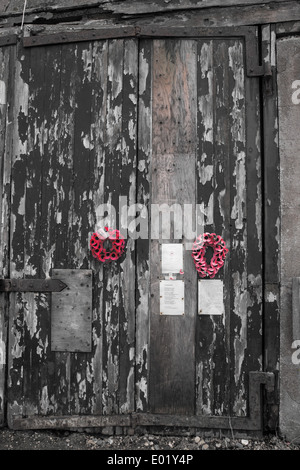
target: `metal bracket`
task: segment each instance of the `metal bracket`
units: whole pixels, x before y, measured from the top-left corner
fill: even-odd
[[[214,416],[196,415],[191,416],[175,415],[153,414],[145,414],[135,413],[132,417],[132,423],[133,427],[140,426],[148,426],[153,425],[157,426],[184,427],[192,427],[201,429],[224,429],[231,430],[263,432],[263,419],[261,395],[261,386],[264,385],[269,392],[275,388],[275,374],[267,372],[249,372],[249,417],[243,417]]]
[[[162,38],[220,38],[224,37],[229,38],[236,38],[241,37],[245,39],[246,72],[249,77],[263,76],[265,72],[264,65],[259,64],[259,55],[260,43],[258,35],[258,30],[256,26],[218,27],[203,28],[199,27],[174,26],[170,27],[164,26],[156,26],[148,25],[138,26],[130,25],[107,26],[89,30],[81,30],[61,32],[46,33],[46,29],[41,33],[32,26],[27,26],[23,38],[23,47],[29,47],[54,44],[121,38],[153,38],[157,37]]]
[[[68,286],[63,282],[58,279],[0,279],[0,292],[60,292]]]
[[[192,415],[187,416],[183,415],[152,414],[150,413],[130,413],[126,415],[102,416],[91,415],[87,416],[32,416],[24,417],[11,415],[10,420],[10,427],[13,429],[37,429],[42,428],[69,429],[81,427],[96,427],[109,425],[114,426],[122,426],[131,427],[134,433],[134,428],[141,426],[155,426],[176,427],[195,428],[211,430],[221,429],[233,431],[252,432],[261,434],[263,431],[261,389],[263,384],[268,392],[275,389],[275,374],[270,372],[249,372],[249,417],[243,417]]]

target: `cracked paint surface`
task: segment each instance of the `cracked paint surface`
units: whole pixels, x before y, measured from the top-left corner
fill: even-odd
[[[18,293],[12,298],[9,337],[8,383],[10,396],[9,417],[12,423],[15,415],[121,415],[135,411],[168,410],[174,414],[190,412],[207,415],[246,415],[248,400],[248,371],[261,369],[261,250],[261,184],[259,108],[255,85],[245,76],[243,41],[221,38],[156,40],[114,39],[33,48],[19,54],[15,72],[14,127],[11,198],[11,272],[15,277],[50,278],[52,269],[93,269],[92,347],[90,352],[51,351],[51,300],[49,294]],[[126,255],[119,263],[103,266],[90,256],[87,242],[97,223],[97,209],[101,203],[118,207],[120,194],[130,204],[148,208],[151,202],[167,201],[198,204],[203,229],[221,234],[231,251],[219,277],[224,283],[225,316],[211,318],[197,315],[197,275],[189,261],[189,251],[185,249],[185,279],[188,291],[185,317],[179,321],[155,317],[155,297],[158,245],[148,240],[127,240]],[[0,74],[0,107],[6,107],[4,77]],[[0,369],[4,364],[3,339],[0,335]],[[162,161],[171,171],[154,172]],[[251,133],[246,128],[247,119],[254,121]],[[171,391],[175,398],[169,406],[167,396]],[[248,147],[253,149],[252,161],[249,157]]]

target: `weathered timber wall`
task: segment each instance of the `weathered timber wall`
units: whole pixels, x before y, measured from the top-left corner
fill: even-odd
[[[193,9],[206,9],[212,7],[224,6],[225,7],[253,5],[264,5],[282,3],[282,0],[242,0],[238,1],[234,0],[225,0],[222,2],[219,0],[170,0],[167,2],[160,0],[154,0],[146,2],[142,2],[139,0],[124,1],[126,0],[79,0],[75,2],[72,0],[65,0],[58,2],[55,0],[27,0],[26,10],[40,10],[62,9],[86,7],[99,7],[111,12],[120,12],[124,14],[144,14],[164,11],[168,11]],[[24,7],[24,0],[0,0],[0,12],[7,12],[9,13],[22,12]]]
[[[50,23],[84,21],[88,18],[102,19],[109,22],[112,18],[116,23],[126,21],[162,24],[171,21],[178,25],[189,24],[197,26],[225,26],[276,23],[282,21],[291,21],[300,16],[300,7],[298,1],[270,0],[261,1],[255,0],[242,0],[237,2],[233,0],[220,1],[214,0],[193,1],[171,0],[167,2],[160,0],[155,0],[148,2],[143,2],[139,0],[127,1],[105,1],[81,0],[77,2],[65,0],[61,2],[47,0],[40,2],[36,0],[28,0],[24,18],[23,16],[24,0],[11,1],[7,0],[0,0],[0,26],[19,25],[23,23]]]

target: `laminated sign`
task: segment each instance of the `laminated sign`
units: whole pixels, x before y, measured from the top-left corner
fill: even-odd
[[[160,315],[184,315],[184,281],[180,280],[160,280]]]
[[[223,285],[223,281],[219,280],[199,280],[198,283],[198,311],[200,315],[224,315]]]
[[[172,244],[162,244],[162,273],[171,274],[183,273],[183,245],[178,243],[174,243]]]

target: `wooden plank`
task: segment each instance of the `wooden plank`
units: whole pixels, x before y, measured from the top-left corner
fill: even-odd
[[[186,8],[191,9],[204,9],[213,6],[220,6],[220,0],[187,0],[183,6],[181,0],[173,0],[167,4],[161,0],[152,0],[151,2],[147,2],[147,6],[139,0],[135,0],[128,6],[124,0],[117,1],[95,0],[79,0],[76,4],[76,9],[84,8],[99,7],[105,11],[120,13],[134,14],[149,13],[156,11],[169,11],[175,9],[182,9]],[[74,6],[68,1],[59,2],[59,4],[50,4],[46,1],[42,1],[36,6],[28,6],[26,10],[27,14],[42,12],[46,11],[54,13],[70,10],[74,12]],[[255,4],[267,4],[271,2],[277,3],[281,1],[278,0],[224,0],[221,5],[228,6]],[[23,3],[19,0],[12,2],[6,2],[7,4],[5,11],[1,12],[3,15],[20,13],[23,11]]]
[[[196,340],[197,410],[198,414],[227,414],[239,416],[247,411],[247,383],[249,370],[260,370],[262,349],[261,338],[261,255],[261,192],[259,139],[260,135],[259,94],[257,79],[245,79],[243,59],[243,43],[239,40],[225,39],[200,40],[198,46],[199,67],[198,72],[198,136],[199,140],[198,173],[198,202],[201,206],[202,217],[205,231],[214,231],[223,237],[229,250],[224,267],[215,277],[224,280],[224,291],[225,313],[224,317],[208,316],[197,318]],[[248,223],[253,227],[253,233],[248,231]],[[249,149],[249,156],[246,160],[246,148]],[[249,124],[246,132],[246,116]]]
[[[17,35],[6,35],[4,36],[0,35],[0,47],[12,44],[16,44],[17,40]]]
[[[28,118],[29,98],[28,81],[30,62],[30,54],[22,56],[22,53],[18,49],[16,60],[16,70],[14,84],[15,93],[14,106],[14,113],[15,119],[12,134],[12,144],[11,148],[12,158],[12,174],[10,232],[10,273],[12,277],[22,278],[24,270],[24,252],[25,214],[26,168],[26,156],[28,148],[28,143],[27,139],[28,131]],[[20,293],[10,294],[9,329],[9,337],[8,348],[9,352],[8,361],[8,374],[9,378],[8,385],[8,391],[14,398],[14,402],[9,401],[7,411],[8,424],[14,411],[22,415],[23,408],[26,398],[24,392],[24,379],[21,371],[24,365],[24,361],[23,352],[26,341],[24,327],[25,327],[27,311],[22,300],[24,295]]]
[[[250,78],[245,76],[246,122],[246,189],[247,239],[247,291],[248,295],[247,304],[247,351],[245,355],[245,363],[243,368],[245,371],[245,383],[247,383],[250,372],[266,370],[263,367],[263,350],[264,346],[263,335],[263,246],[262,180],[261,131],[261,124],[262,120],[261,111],[260,83],[258,78]]]
[[[23,418],[20,416],[15,416],[12,421],[12,429],[19,430],[46,429],[75,429],[115,426],[130,426],[131,422],[130,416],[124,415],[99,416],[89,415],[85,416],[79,415],[65,415],[63,416],[50,417],[48,416],[34,416]]]
[[[224,0],[221,5],[219,0],[205,0],[200,2],[197,0],[190,0],[183,3],[181,0],[173,0],[167,3],[161,0],[154,0],[146,4],[138,0],[129,3],[124,2],[106,3],[103,7],[104,10],[112,11],[119,14],[135,16],[145,14],[162,12],[165,13],[186,10],[191,10],[195,11],[200,10],[205,10],[208,8],[218,7],[222,6],[223,8],[228,7],[240,7],[250,5],[261,5],[265,6],[269,3],[274,3],[272,0],[261,1],[255,0],[243,0],[239,1],[231,0]],[[275,0],[276,4],[283,2],[279,0]]]
[[[105,201],[104,179],[105,175],[105,155],[104,146],[106,131],[107,89],[108,51],[108,41],[95,41],[93,47],[93,55],[92,78],[94,93],[91,112],[91,141],[93,144],[93,149],[91,149],[91,185],[92,201],[91,214],[93,214],[93,220],[90,220],[90,232],[96,231],[99,220],[98,213],[98,209]],[[94,297],[93,302],[93,351],[90,366],[94,372],[92,381],[93,387],[93,400],[92,411],[98,414],[102,414],[103,404],[102,396],[103,386],[103,324],[104,314],[103,291],[103,283],[104,269],[103,264],[90,256],[90,266],[93,271],[93,293]]]
[[[136,284],[137,288],[136,301],[136,396],[136,410],[146,412],[148,409],[149,389],[148,391],[149,377],[149,329],[150,307],[150,241],[148,235],[150,224],[150,184],[152,133],[152,91],[152,45],[150,41],[145,41],[141,40],[140,44],[139,59],[139,99],[138,142],[137,187],[137,203],[141,205],[145,209],[141,215],[147,235],[139,237],[136,242]]]
[[[228,70],[229,59],[228,54],[228,46],[233,43],[220,40],[214,42],[214,57],[215,79],[214,99],[215,119],[215,127],[214,172],[215,178],[214,201],[214,226],[216,233],[219,233],[225,241],[227,247],[230,248],[230,216],[229,212],[230,204],[231,184],[230,163],[231,155],[229,149],[229,143],[227,123],[228,113],[230,109],[230,84]],[[213,395],[213,414],[220,415],[229,413],[230,367],[230,336],[231,314],[230,308],[231,290],[230,255],[227,255],[225,264],[221,270],[217,273],[216,278],[220,278],[223,282],[223,296],[225,308],[225,313],[224,317],[213,317],[211,321],[215,324],[213,330],[214,342],[213,364],[214,362],[213,385],[214,390]],[[222,67],[225,62],[226,66]]]
[[[91,352],[91,340],[92,333],[91,329],[92,321],[91,315],[92,311],[92,270],[74,269],[70,270],[66,269],[52,269],[52,278],[57,279],[64,280],[68,287],[62,292],[52,294],[51,313],[51,347],[52,351],[72,352]]]
[[[37,116],[36,112],[37,108],[43,109],[43,93],[30,94],[28,86],[29,68],[31,69],[31,84],[38,90],[44,90],[44,67],[40,67],[46,53],[42,49],[33,57],[29,54],[25,55],[25,62],[23,72],[20,60],[17,64],[18,74],[19,98],[17,102],[19,113],[19,125],[14,129],[19,138],[19,147],[15,146],[13,173],[12,179],[14,187],[19,187],[17,192],[12,191],[12,205],[13,209],[11,246],[13,251],[11,272],[14,277],[40,277],[40,266],[34,250],[37,245],[35,238],[40,241],[41,227],[40,211],[41,203],[40,193],[41,181],[41,168],[40,147],[43,140],[43,111]],[[10,368],[16,375],[20,374],[20,387],[21,393],[20,400],[16,399],[13,413],[19,405],[23,412],[35,412],[39,409],[40,387],[40,360],[43,355],[43,334],[38,316],[39,306],[39,295],[32,293],[19,293],[12,298],[13,310],[11,317],[11,348]],[[17,343],[22,346],[15,357],[14,351]],[[15,322],[19,317],[20,321],[17,328]]]
[[[6,143],[6,136],[7,120],[8,106],[7,106],[9,94],[9,83],[10,61],[11,47],[1,47],[0,52],[1,57],[0,64],[0,123],[1,121],[0,130],[0,151],[1,155],[4,155]],[[0,164],[0,174],[3,175],[0,182],[1,198],[0,212],[1,230],[1,249],[4,253],[7,252],[7,248],[4,243],[4,239],[7,245],[7,234],[5,228],[5,223],[7,218],[8,204],[6,192],[6,185],[8,184],[7,177],[8,179],[7,171],[10,171],[9,165],[5,164],[5,159],[2,157]],[[7,257],[3,256],[0,261],[1,277],[6,277],[8,272],[7,263]]]
[[[138,414],[133,417],[133,422],[141,426],[161,426],[174,428],[179,427],[192,429],[193,428],[209,430],[215,429],[233,431],[257,431],[261,436],[261,420],[253,419],[246,417],[213,416],[199,415],[190,415],[186,416],[180,415],[158,414],[152,414]],[[254,436],[258,436],[256,432]]]
[[[108,2],[103,5],[103,10],[112,11],[115,13],[126,15],[134,15],[132,16],[161,12],[167,13],[168,12],[187,10],[205,10],[209,8],[222,6],[223,8],[236,7],[243,7],[249,5],[258,5],[265,6],[271,3],[280,4],[283,2],[279,0],[268,0],[264,1],[252,0],[242,0],[238,1],[234,0],[226,0],[221,3],[219,0],[191,0],[183,2],[180,0],[173,0],[167,3],[161,0],[153,0],[150,2],[144,3],[139,0],[135,0],[129,3],[127,2]]]
[[[231,200],[231,222],[233,227],[231,245],[231,266],[233,283],[232,304],[231,343],[232,385],[232,409],[234,414],[239,415],[244,414],[247,408],[247,384],[249,372],[261,370],[262,364],[262,253],[261,184],[260,138],[260,115],[259,86],[258,79],[245,77],[243,70],[242,56],[243,52],[241,46],[236,43],[229,49],[230,71],[232,86],[232,110],[230,122],[231,146],[231,154],[235,155],[235,160],[231,167],[232,180],[233,184]]]
[[[28,232],[31,236],[26,237],[26,255],[30,261],[31,269],[30,276],[42,279],[50,277],[53,263],[53,256],[54,234],[50,228],[54,219],[55,195],[53,180],[56,176],[51,173],[53,159],[56,152],[55,115],[58,103],[60,70],[60,48],[55,47],[51,52],[42,47],[38,54],[31,52],[30,75],[33,79],[29,81],[30,109],[28,120],[29,130],[28,141],[32,143],[33,149],[27,160],[28,188],[26,192],[25,210],[28,223]],[[24,372],[28,378],[28,415],[32,414],[45,413],[51,408],[51,396],[48,384],[49,363],[50,345],[50,294],[34,294],[29,305],[29,316],[32,322],[33,337],[26,340],[25,351],[32,361],[25,362]],[[35,382],[30,383],[30,369],[34,369]],[[43,60],[43,69],[39,66]],[[39,347],[35,348],[38,341]],[[30,407],[34,403],[35,407]]]
[[[81,30],[80,33],[76,32],[70,32],[70,31],[58,34],[54,34],[44,35],[37,37],[33,37],[31,36],[23,38],[23,43],[24,47],[29,47],[37,45],[45,45],[53,43],[67,43],[71,42],[76,43],[83,41],[99,40],[104,39],[112,39],[128,37],[132,36],[133,38],[136,34],[136,31],[134,27],[126,26],[124,28],[119,26],[118,27],[114,26],[109,28],[102,28],[99,30],[92,30],[94,31],[86,30],[87,31]]]
[[[195,81],[196,55],[195,40],[154,40],[153,45],[152,137],[152,205],[165,203],[170,206],[175,202],[183,207],[184,203],[191,204],[195,202],[195,185],[196,113],[196,85]],[[185,414],[194,412],[194,390],[195,386],[194,367],[194,326],[196,310],[196,276],[190,255],[184,243],[185,316],[160,316],[158,280],[161,276],[160,255],[160,243],[183,242],[173,233],[152,241],[151,252],[151,306],[150,331],[150,410],[161,413],[176,412]]]
[[[197,197],[198,203],[201,207],[201,214],[204,231],[214,232],[222,236],[228,247],[229,237],[229,218],[228,214],[230,189],[228,139],[227,118],[228,120],[230,88],[228,81],[228,41],[224,40],[217,41],[201,40],[198,43],[198,128],[199,150],[197,165],[198,169]],[[197,377],[196,384],[196,405],[198,414],[222,414],[228,411],[229,352],[230,298],[230,285],[229,265],[227,257],[225,265],[215,277],[224,281],[224,296],[225,316],[198,316],[196,332],[196,371]]]
[[[117,228],[120,222],[119,203],[121,196],[126,200],[126,204],[132,205],[136,201],[135,176],[136,169],[137,75],[138,55],[137,44],[135,40],[102,42],[94,52],[93,60],[97,61],[99,48],[102,53],[100,61],[95,63],[95,80],[93,84],[94,89],[99,87],[99,96],[95,92],[92,104],[93,113],[91,126],[95,137],[92,144],[91,154],[95,160],[91,163],[98,174],[95,180],[91,182],[94,192],[93,210],[95,214],[94,228],[107,225]],[[95,260],[91,262],[98,275],[98,286],[100,297],[94,308],[96,319],[94,326],[99,332],[100,336],[97,342],[97,354],[101,356],[101,364],[97,364],[95,357],[92,361],[93,367],[97,367],[98,374],[95,378],[95,391],[99,406],[105,414],[118,409],[123,413],[134,409],[134,346],[135,324],[135,279],[131,274],[135,267],[135,247],[133,239],[127,238],[126,243],[126,251],[120,260],[105,266]],[[101,204],[110,203],[116,210],[116,219],[101,221],[101,217],[97,217],[97,210]],[[126,237],[126,219],[124,227]],[[99,395],[99,387],[103,395]],[[99,117],[101,123],[99,128]]]
[[[122,92],[123,76],[124,40],[113,40],[108,42],[107,94],[105,140],[104,139],[105,165],[104,173],[105,187],[104,191],[105,203],[111,204],[116,210],[116,216],[111,217],[106,224],[115,229],[117,224],[121,178],[122,152]],[[103,277],[103,300],[104,304],[103,315],[103,387],[102,391],[103,409],[104,414],[116,413],[118,409],[118,395],[120,372],[119,368],[120,350],[119,339],[120,325],[119,321],[121,288],[120,287],[120,269],[119,262],[105,265]]]
[[[282,0],[275,1],[275,9],[273,1],[269,0],[261,2],[257,1],[237,4],[232,0],[232,5],[223,3],[219,5],[202,2],[192,7],[186,2],[181,4],[174,9],[173,2],[168,4],[161,2],[161,6],[152,8],[154,4],[146,5],[140,1],[137,4],[125,2],[121,3],[106,3],[105,8],[109,11],[119,10],[119,14],[123,15],[122,28],[125,20],[127,28],[135,26],[137,16],[139,19],[139,25],[145,24],[154,25],[153,18],[157,20],[162,27],[165,24],[182,26],[183,23],[189,23],[189,26],[208,27],[254,25],[275,24],[281,22],[300,20],[300,9],[297,0],[290,1]],[[57,13],[57,18],[56,25],[48,26],[52,33],[60,28],[58,24],[64,22],[64,18],[62,13]],[[115,17],[113,16],[111,20],[100,20],[106,28],[115,24]],[[27,12],[26,19],[28,23],[32,23],[37,20],[35,14],[31,16]],[[66,32],[74,30],[74,24],[68,26],[64,26]],[[44,31],[38,34],[46,34],[48,27],[46,26]],[[7,23],[7,18],[0,19],[0,21]],[[68,16],[68,12],[66,12],[66,19]],[[91,8],[90,13],[94,14]]]
[[[231,312],[230,333],[230,414],[236,416],[246,414],[247,406],[245,376],[245,368],[247,353],[247,316],[248,312],[247,281],[247,247],[246,241],[248,230],[246,212],[247,208],[246,201],[246,122],[245,81],[243,62],[243,45],[239,40],[229,45],[228,58],[229,88],[230,95],[229,108],[232,112],[228,115],[229,141],[230,169],[231,179],[230,204],[231,231],[230,248],[230,268],[232,280],[231,289],[231,303],[230,308]]]
[[[273,24],[290,21],[300,20],[300,7],[298,1],[282,1],[276,4],[276,9],[272,1],[269,5],[264,3],[253,5],[234,5],[230,6],[222,5],[215,7],[186,10],[184,8],[180,11],[174,11],[167,14],[163,11],[155,13],[155,19],[162,26],[181,26],[186,23],[190,27],[196,26],[199,27],[208,27],[239,26]],[[153,17],[148,18],[145,13],[145,17],[140,16],[139,21],[139,25],[149,24],[153,24]],[[133,11],[130,15],[135,19]]]
[[[89,217],[92,207],[92,202],[89,197],[91,181],[91,160],[93,156],[91,152],[93,145],[91,139],[93,94],[92,79],[92,61],[93,47],[92,43],[81,43],[75,45],[74,62],[72,69],[75,84],[74,99],[75,106],[74,115],[74,132],[73,137],[74,141],[72,171],[73,169],[72,194],[72,211],[69,217],[70,230],[69,241],[71,246],[69,251],[70,255],[69,266],[79,269],[87,269],[89,265],[89,243],[90,223]],[[75,353],[70,355],[70,414],[82,414],[89,413],[93,402],[92,383],[90,379],[90,353]]]
[[[266,26],[263,30],[262,40],[263,48],[263,60],[268,67],[270,75],[265,77],[264,84],[263,116],[264,124],[264,138],[263,142],[265,155],[264,160],[264,212],[265,223],[264,224],[264,250],[265,278],[266,284],[278,284],[279,280],[279,244],[280,240],[279,219],[279,202],[280,196],[278,188],[279,182],[279,163],[278,140],[277,105],[277,86],[275,78],[276,68],[276,35],[274,26]]]
[[[279,347],[280,343],[279,318],[279,293],[280,277],[279,258],[280,236],[280,173],[278,142],[277,82],[275,78],[276,70],[276,42],[275,25],[263,27],[262,34],[262,53],[264,62],[269,68],[271,76],[265,78],[262,114],[264,126],[264,137],[263,141],[264,151],[263,168],[263,211],[264,215],[263,234],[264,269],[264,280],[265,284],[264,301],[264,371],[274,371],[278,370],[280,352]],[[278,407],[279,399],[278,392],[268,392],[267,402],[274,404],[268,409],[267,423],[268,429],[275,429],[278,421]]]
[[[284,0],[267,0],[263,2],[247,0],[236,3],[232,0],[217,4],[217,0],[211,2],[200,2],[194,5],[188,1],[183,3],[179,0],[175,8],[173,2],[165,3],[151,3],[146,5],[140,1],[136,3],[121,2],[107,2],[102,6],[108,9],[104,13],[105,19],[101,20],[104,26],[108,27],[111,21],[105,16],[112,11],[111,24],[115,24],[117,20],[114,12],[118,10],[122,16],[122,26],[127,19],[127,27],[134,26],[137,16],[142,23],[154,24],[153,18],[162,23],[173,21],[179,26],[182,22],[191,21],[200,27],[207,26],[229,26],[263,24],[300,20],[300,10],[297,0],[290,1]],[[51,11],[52,23],[49,27],[52,31],[56,29],[58,24],[63,24],[66,30],[74,28],[74,4],[71,9],[56,6],[52,9],[48,4],[47,9]],[[7,12],[0,15],[0,23],[5,27],[16,24],[22,24],[22,14],[14,12]],[[30,10],[26,10],[25,22],[31,26],[39,18],[40,23],[45,23],[45,14],[43,9],[35,9],[36,13],[29,13]],[[99,8],[91,6],[87,9],[76,9],[76,14],[79,22],[87,15],[94,19],[99,13]],[[70,26],[66,26],[71,19]],[[36,25],[37,29],[41,27]]]
[[[135,333],[136,329],[135,314],[135,294],[136,280],[134,275],[136,267],[136,255],[135,238],[128,232],[126,243],[126,255],[124,260],[120,264],[121,269],[120,276],[120,335],[119,339],[121,352],[120,357],[119,402],[119,413],[127,413],[135,410]],[[122,157],[120,189],[120,195],[128,201],[129,208],[136,203],[136,176],[137,154],[137,126],[138,118],[137,113],[138,79],[138,41],[135,39],[124,40],[123,84],[122,109]],[[122,222],[119,221],[120,229],[122,228]],[[119,206],[119,214],[121,209]]]
[[[157,107],[153,109],[153,120],[155,120],[155,125],[153,125],[152,136],[153,140],[152,145],[152,150],[155,155],[174,155],[175,153],[188,154],[193,147],[195,139],[195,123],[193,120],[194,107],[192,102],[191,90],[180,90],[181,85],[181,81],[188,85],[187,71],[184,67],[183,61],[183,57],[187,53],[184,44],[193,44],[193,41],[182,41],[182,51],[179,47],[179,52],[171,50],[177,39],[166,41],[166,51],[154,40],[154,51],[153,64],[157,67],[161,66],[162,70],[158,72],[154,71],[154,76],[157,80],[153,82],[153,91],[154,95],[157,100]],[[179,68],[175,77],[174,63],[177,59]],[[173,92],[173,96],[167,93],[169,90]],[[175,92],[180,93],[178,97],[174,96]],[[188,56],[186,60],[192,59]],[[163,69],[164,62],[166,69]],[[167,49],[170,44],[170,50]]]
[[[14,61],[14,53],[11,47],[1,47],[0,52],[0,129],[0,153],[2,156],[0,163],[0,196],[1,200],[0,209],[0,244],[2,256],[0,262],[0,274],[1,278],[6,278],[9,274],[9,228],[10,206],[10,188],[11,160],[10,155],[7,149],[10,148],[11,126],[7,126],[7,122],[12,122],[11,110],[8,106],[8,102],[12,104],[13,90],[10,84],[13,83],[13,71],[11,65]],[[0,426],[4,426],[5,420],[6,384],[7,343],[8,325],[7,319],[8,317],[8,295],[3,293],[0,295]]]
[[[53,228],[47,228],[52,235],[48,239],[48,247],[45,246],[46,253],[50,253],[55,239],[55,248],[53,252],[52,267],[59,269],[74,267],[72,258],[73,248],[71,241],[72,222],[73,200],[73,165],[74,143],[75,84],[76,80],[74,69],[76,54],[76,49],[73,45],[61,47],[55,53],[60,55],[60,73],[55,77],[56,98],[52,113],[54,121],[52,127],[56,136],[52,141],[56,154],[52,156],[51,161],[52,169],[48,168],[48,172],[52,175],[52,184],[55,188],[56,220]],[[48,376],[44,378],[47,382],[48,396],[55,397],[53,409],[49,402],[49,412],[51,408],[56,414],[66,414],[70,412],[71,393],[70,386],[71,353],[67,352],[53,352],[48,357]],[[47,54],[51,63],[52,47]],[[50,332],[51,328],[51,322],[48,327]],[[57,114],[55,119],[55,110]]]

